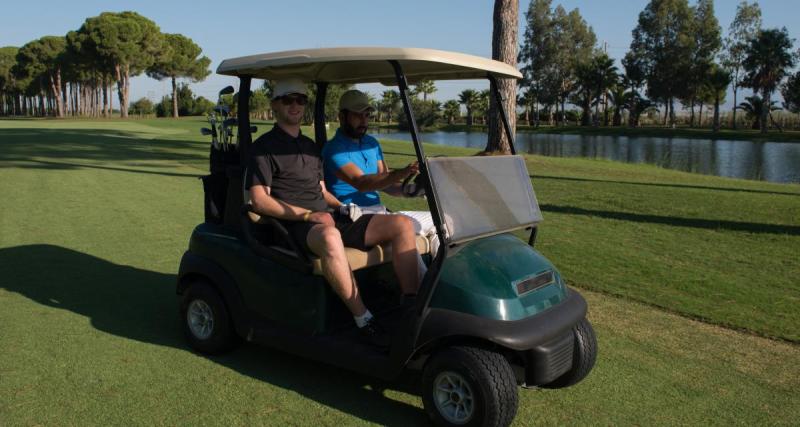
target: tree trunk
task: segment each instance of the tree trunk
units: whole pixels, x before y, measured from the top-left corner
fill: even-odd
[[[600,95],[598,90],[598,94],[596,98],[595,96],[595,111],[592,123],[594,127],[598,127],[599,125],[599,119]]]
[[[129,85],[129,65],[119,65],[115,65],[115,72],[117,80],[117,88],[120,105],[120,118],[128,118],[128,107]]]
[[[173,114],[173,118],[177,118],[179,117],[178,110],[178,100],[177,95],[178,93],[176,79],[173,75],[171,79],[172,85],[172,98]]]
[[[40,116],[44,116],[46,115],[45,102],[45,94],[43,90],[41,90],[39,96],[39,114]]]
[[[488,137],[485,151],[490,152],[498,151],[504,153],[510,153],[510,142],[504,130],[504,126],[501,119],[499,108],[504,108],[513,137],[516,126],[516,80],[499,78],[497,82],[498,88],[491,84],[488,120]],[[492,53],[492,58],[510,65],[516,69],[517,61],[518,9],[518,0],[495,0],[493,14]],[[502,99],[500,105],[494,94],[497,89]]]
[[[713,132],[719,132],[720,128],[719,107],[720,100],[720,96],[718,94],[715,98],[714,112],[713,121]]]
[[[704,103],[701,101],[699,104],[699,110],[698,123],[698,127],[702,128],[703,126],[703,119],[702,121],[703,113],[703,109]]]
[[[61,86],[60,77],[60,70],[56,69],[56,75],[50,74],[50,82],[51,90],[55,99],[56,107],[55,109],[56,117],[63,117],[64,115],[63,105],[60,97],[61,91],[60,84]]]
[[[731,126],[733,130],[737,129],[736,117],[737,97],[737,93],[738,87],[734,82],[733,89],[733,103],[734,107],[733,109],[732,126]]]
[[[768,115],[770,104],[770,93],[765,90],[762,97],[762,107],[760,121],[760,133],[765,134],[767,133],[768,127],[767,117]]]
[[[675,126],[675,101],[671,96],[669,99],[669,122],[670,126]]]
[[[102,117],[108,117],[109,115],[108,101],[109,101],[108,97],[106,80],[105,76],[101,81],[101,85],[102,101],[103,102],[102,109]]]

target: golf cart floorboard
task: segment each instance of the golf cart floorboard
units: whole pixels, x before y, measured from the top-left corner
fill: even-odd
[[[359,330],[354,324],[339,327],[327,333],[316,335],[309,335],[293,331],[269,321],[260,321],[255,324],[248,340],[263,345],[306,358],[322,362],[364,374],[385,379],[393,379],[398,373],[397,364],[392,362],[390,351],[379,348],[366,342]],[[390,336],[394,336],[395,327],[399,322],[402,315],[398,310],[381,313],[380,320]]]

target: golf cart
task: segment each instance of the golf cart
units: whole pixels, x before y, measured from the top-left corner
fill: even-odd
[[[518,406],[518,386],[558,388],[576,384],[588,375],[596,359],[596,338],[586,316],[587,306],[581,295],[566,286],[556,267],[534,249],[537,225],[542,219],[524,159],[514,153],[513,137],[505,112],[500,109],[503,126],[511,144],[511,156],[426,157],[409,99],[409,84],[422,79],[444,80],[488,78],[492,83],[494,97],[500,98],[495,78],[521,78],[518,70],[504,63],[468,55],[425,49],[385,48],[332,48],[280,52],[223,60],[216,72],[239,78],[237,156],[217,156],[220,162],[204,180],[206,221],[195,228],[179,268],[177,293],[183,297],[180,308],[185,334],[192,349],[213,355],[229,350],[243,339],[389,381],[409,371],[421,372],[422,396],[426,412],[439,425],[509,425]],[[389,331],[393,340],[388,352],[363,342],[348,311],[324,280],[319,259],[301,250],[277,220],[253,213],[242,182],[252,141],[248,106],[252,78],[276,80],[295,76],[315,85],[314,130],[317,145],[326,143],[325,102],[328,84],[380,83],[398,86],[420,170],[416,183],[423,187],[440,244],[434,254],[427,239],[419,235],[417,247],[429,267],[412,308],[399,303],[397,286],[391,263],[391,247],[376,246],[365,252],[347,247],[347,256],[367,305]],[[531,231],[527,243],[510,233],[522,230]]]

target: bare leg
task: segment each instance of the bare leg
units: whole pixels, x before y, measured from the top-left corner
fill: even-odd
[[[354,316],[362,316],[367,310],[360,296],[346,256],[340,233],[335,227],[320,224],[313,227],[309,232],[306,239],[310,250],[321,258],[323,274],[333,289]]]
[[[401,290],[403,294],[416,294],[419,287],[420,272],[419,257],[417,250],[413,225],[410,218],[402,215],[374,215],[367,226],[365,237],[365,245],[370,246],[391,241],[393,257],[393,265]]]

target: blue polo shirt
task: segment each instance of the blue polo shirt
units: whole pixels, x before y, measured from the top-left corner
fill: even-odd
[[[374,137],[365,134],[357,143],[338,129],[333,139],[327,142],[322,150],[324,177],[327,189],[339,200],[344,203],[354,203],[360,206],[368,206],[380,204],[380,198],[377,191],[361,192],[346,182],[338,178],[335,173],[348,163],[352,163],[360,169],[367,175],[378,173],[379,162],[385,160],[378,141]]]

